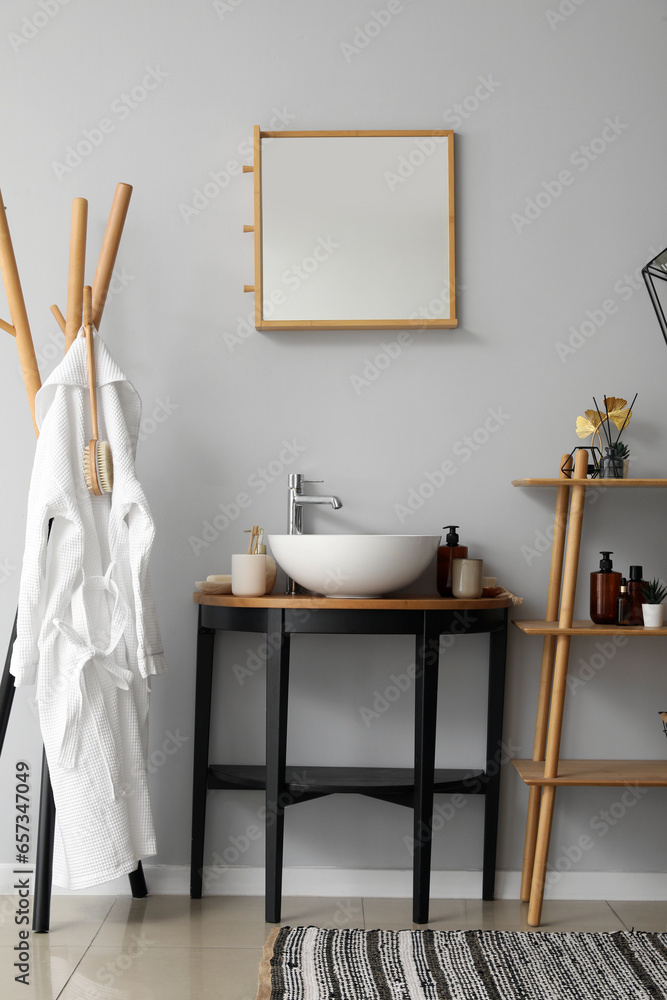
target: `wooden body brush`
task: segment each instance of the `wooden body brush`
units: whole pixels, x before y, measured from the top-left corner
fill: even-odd
[[[88,490],[98,497],[106,493],[111,493],[113,486],[113,466],[111,450],[108,442],[99,440],[97,410],[92,309],[92,288],[88,285],[84,289],[84,333],[87,344],[87,364],[93,436],[84,452],[84,476]]]

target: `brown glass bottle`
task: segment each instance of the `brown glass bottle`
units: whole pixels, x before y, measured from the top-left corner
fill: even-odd
[[[616,624],[617,600],[620,593],[621,581],[621,574],[612,570],[612,561],[609,557],[612,553],[608,551],[601,551],[600,571],[590,573],[590,617],[595,624]]]
[[[643,567],[638,565],[632,565],[630,568],[630,576],[627,587],[630,600],[630,612],[628,625],[643,625],[643,616],[642,605],[644,602],[642,591],[642,586],[644,582],[642,579]]]
[[[459,537],[456,530],[459,526],[449,525],[442,529],[447,528],[446,545],[438,547],[437,558],[437,587],[440,597],[452,597],[452,562],[454,558],[468,558],[468,547],[459,545]]]

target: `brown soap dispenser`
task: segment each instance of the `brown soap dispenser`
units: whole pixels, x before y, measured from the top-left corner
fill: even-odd
[[[457,533],[457,525],[444,526],[443,530],[447,529],[446,544],[438,548],[437,557],[437,587],[440,597],[452,597],[452,562],[454,558],[468,558],[468,547],[459,545],[459,537]]]
[[[609,551],[601,551],[600,571],[590,573],[590,617],[595,624],[616,624],[617,602],[621,587],[621,573],[613,571],[610,557],[613,553]]]

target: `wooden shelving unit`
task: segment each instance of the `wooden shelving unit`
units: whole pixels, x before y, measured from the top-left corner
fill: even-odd
[[[597,625],[588,620],[573,620],[573,614],[585,498],[588,489],[667,488],[667,479],[590,480],[586,478],[588,454],[584,449],[578,452],[573,470],[570,456],[562,456],[560,476],[556,478],[533,478],[514,480],[513,485],[519,487],[550,487],[556,489],[556,507],[546,614],[543,620],[513,621],[525,635],[543,636],[542,660],[532,759],[512,762],[529,789],[529,796],[520,899],[529,902],[528,922],[532,927],[540,924],[556,789],[560,786],[624,786],[667,787],[667,762],[639,760],[569,760],[560,758],[560,749],[570,645],[573,637],[615,635],[653,638],[667,635],[667,627],[655,629]]]

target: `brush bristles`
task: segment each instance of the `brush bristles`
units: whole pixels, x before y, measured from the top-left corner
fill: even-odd
[[[113,462],[111,450],[109,443],[105,441],[98,441],[96,450],[97,470],[99,484],[103,493],[111,493],[113,488]]]
[[[101,496],[105,493],[111,493],[113,486],[113,462],[109,442],[92,440],[84,452],[84,477],[88,490],[97,496]]]

